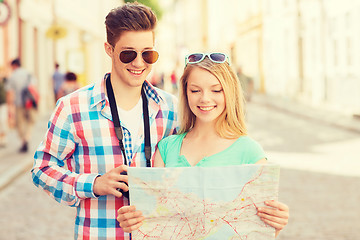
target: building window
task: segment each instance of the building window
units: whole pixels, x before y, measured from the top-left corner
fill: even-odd
[[[329,21],[328,26],[328,32],[330,36],[334,35],[336,31],[336,20],[335,18],[331,18]]]
[[[334,39],[333,42],[333,62],[334,66],[337,66],[338,64],[338,45],[337,40]]]
[[[347,57],[347,65],[350,66],[353,64],[352,57],[352,39],[349,37],[347,37],[346,40]]]
[[[350,12],[347,12],[345,16],[345,29],[350,30],[352,25],[351,14]]]
[[[288,0],[283,0],[283,4],[284,8],[287,8],[288,6]]]
[[[271,12],[271,3],[272,5],[271,0],[267,0],[266,3],[266,11],[270,16]]]

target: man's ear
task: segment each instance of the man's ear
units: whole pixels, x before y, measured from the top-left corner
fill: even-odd
[[[107,56],[108,54],[111,58],[113,54],[113,47],[107,42],[105,42],[104,45],[105,51],[107,54]]]

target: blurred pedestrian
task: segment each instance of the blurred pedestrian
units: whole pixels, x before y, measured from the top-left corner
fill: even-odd
[[[155,69],[152,73],[151,77],[150,78],[150,82],[154,87],[158,87],[160,82],[160,77],[157,71]]]
[[[7,81],[4,69],[0,67],[0,147],[5,147],[7,142],[7,138],[8,120],[8,113],[7,100],[7,96],[6,83]]]
[[[64,75],[59,69],[60,65],[57,63],[55,63],[55,70],[52,76],[54,92],[55,99],[55,103],[59,98],[58,93],[61,87],[65,80],[65,76]]]
[[[35,78],[28,71],[21,67],[21,63],[19,59],[16,59],[11,62],[12,73],[9,78],[8,85],[10,91],[14,97],[16,127],[19,137],[22,141],[22,145],[18,152],[27,152],[29,142],[32,132],[35,121],[36,112],[36,108],[26,108],[24,100],[24,92],[30,84],[35,84]]]
[[[79,85],[77,81],[77,76],[75,73],[71,72],[67,72],[65,75],[65,80],[61,86],[58,92],[58,98],[60,98],[69,94],[79,89]]]
[[[237,71],[237,76],[239,80],[244,91],[244,94],[245,98],[247,101],[251,101],[252,96],[254,88],[254,83],[252,78],[244,74],[241,66],[238,66]]]
[[[160,81],[157,86],[159,88],[164,89],[165,79],[165,73],[162,72],[160,75]]]
[[[128,192],[127,176],[120,174],[127,169],[127,165],[134,167],[140,167],[151,166],[151,159],[159,140],[176,132],[177,125],[176,98],[172,95],[152,86],[146,79],[158,58],[158,54],[154,49],[154,33],[156,22],[156,16],[150,8],[137,3],[128,3],[110,11],[105,20],[107,41],[104,45],[105,51],[112,61],[111,73],[107,73],[101,80],[59,99],[56,107],[49,121],[49,128],[44,139],[38,148],[34,156],[34,165],[32,171],[33,184],[41,188],[57,201],[77,208],[74,239],[129,239],[129,235],[122,230],[116,220],[117,210],[121,206],[129,204],[129,199],[125,197]]]
[[[177,83],[177,79],[176,72],[177,71],[173,70],[170,77],[171,77],[172,90],[174,94],[175,93],[176,93],[178,89]]]

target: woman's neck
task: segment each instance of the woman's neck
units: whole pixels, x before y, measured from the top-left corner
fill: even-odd
[[[187,135],[189,135],[189,133],[192,138],[203,139],[218,138],[220,137],[216,131],[215,126],[215,122],[209,122],[205,123],[203,122],[196,122],[194,126]]]

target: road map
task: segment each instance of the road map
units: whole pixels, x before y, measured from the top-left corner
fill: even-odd
[[[237,166],[215,167],[154,168],[128,168],[130,199],[131,205],[135,205],[137,209],[142,211],[145,218],[143,225],[137,230],[132,233],[132,240],[156,239],[187,240],[217,240],[221,239],[258,240],[265,240],[274,239],[275,229],[265,224],[257,215],[257,207],[265,206],[264,201],[278,198],[279,173],[279,166],[271,164],[260,165],[255,164]]]

